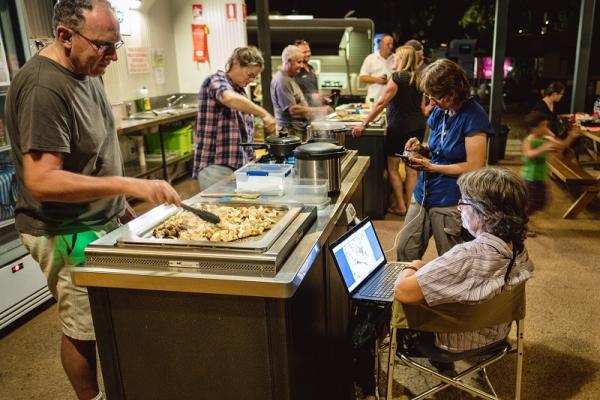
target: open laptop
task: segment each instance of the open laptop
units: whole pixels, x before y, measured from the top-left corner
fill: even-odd
[[[355,300],[379,303],[390,303],[393,299],[395,280],[403,267],[410,264],[405,262],[387,262],[384,252],[381,246],[370,218],[366,218],[334,242],[329,248],[349,295]]]

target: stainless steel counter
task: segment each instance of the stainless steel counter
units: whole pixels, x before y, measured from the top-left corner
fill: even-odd
[[[144,130],[162,125],[167,124],[194,117],[195,117],[198,111],[194,108],[177,109],[177,114],[165,114],[145,119],[123,119],[120,126],[116,129],[118,134],[131,134],[135,132],[139,134],[143,134]]]
[[[276,298],[291,298],[300,285],[322,247],[328,239],[343,211],[360,184],[369,164],[369,157],[359,157],[342,182],[340,194],[334,202],[318,212],[317,221],[308,230],[274,277],[257,277],[210,274],[195,272],[177,272],[153,271],[135,268],[113,268],[88,265],[71,269],[74,283],[81,286],[111,288],[137,289],[179,292],[236,295]]]
[[[273,277],[255,277],[235,275],[221,275],[197,272],[151,272],[140,269],[116,269],[89,265],[71,270],[75,283],[88,287],[88,292],[107,397],[113,400],[152,398],[189,400],[207,398],[238,399],[243,387],[243,398],[249,400],[287,400],[322,399],[351,400],[353,396],[347,335],[351,314],[350,301],[329,253],[329,245],[348,228],[343,213],[350,200],[361,212],[364,174],[369,165],[369,157],[359,157],[341,183],[341,193],[334,203],[319,211],[315,222],[307,230]],[[139,368],[157,365],[162,368]]]
[[[379,118],[375,121],[369,124],[361,136],[386,136],[387,128],[387,124],[386,115],[384,111]],[[335,122],[339,122],[344,124],[348,127],[358,126],[362,123],[358,121],[340,121],[336,118],[336,114],[332,113],[327,116],[327,121]]]

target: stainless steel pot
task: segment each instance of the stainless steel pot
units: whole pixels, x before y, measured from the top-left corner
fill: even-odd
[[[313,121],[307,128],[307,132],[308,142],[328,142],[344,146],[345,142],[345,135],[349,129],[345,124],[337,122]]]
[[[336,144],[325,142],[314,142],[298,146],[294,151],[296,173],[298,177],[311,180],[326,179],[328,182],[328,194],[331,196],[339,195],[341,183],[341,159],[346,151],[344,147]]]

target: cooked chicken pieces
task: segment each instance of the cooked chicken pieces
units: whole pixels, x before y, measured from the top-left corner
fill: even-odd
[[[181,211],[166,220],[154,229],[153,236],[160,239],[166,238],[184,240],[220,242],[228,242],[252,236],[256,236],[271,228],[277,221],[281,215],[279,211],[273,208],[260,206],[232,207],[207,204],[197,204],[193,206],[217,214],[222,221],[216,225],[201,219],[191,212]]]

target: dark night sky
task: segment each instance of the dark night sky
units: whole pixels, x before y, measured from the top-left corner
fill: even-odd
[[[480,32],[472,28],[463,29],[458,23],[469,6],[475,3],[488,7],[492,17],[494,0],[375,0],[368,1],[347,0],[343,2],[322,0],[269,0],[270,14],[310,14],[317,18],[342,18],[347,11],[355,10],[354,17],[373,19],[377,32],[393,33],[398,44],[414,37],[424,41],[427,47],[436,47],[441,43],[457,38],[473,37],[477,39],[482,53],[490,53],[493,34],[493,19],[487,23],[487,29]],[[549,1],[545,0],[514,0],[510,2],[509,17],[509,30],[507,54],[531,56],[533,51],[541,55],[545,52],[559,52],[574,56],[574,50],[576,43],[580,0]],[[550,20],[547,35],[539,35],[544,19],[545,12]],[[255,0],[249,0],[247,3],[249,15],[255,12]],[[600,26],[600,10],[596,6],[595,27]],[[600,29],[596,29],[593,43],[600,43]],[[523,28],[532,33],[527,35],[517,35],[518,28]]]

